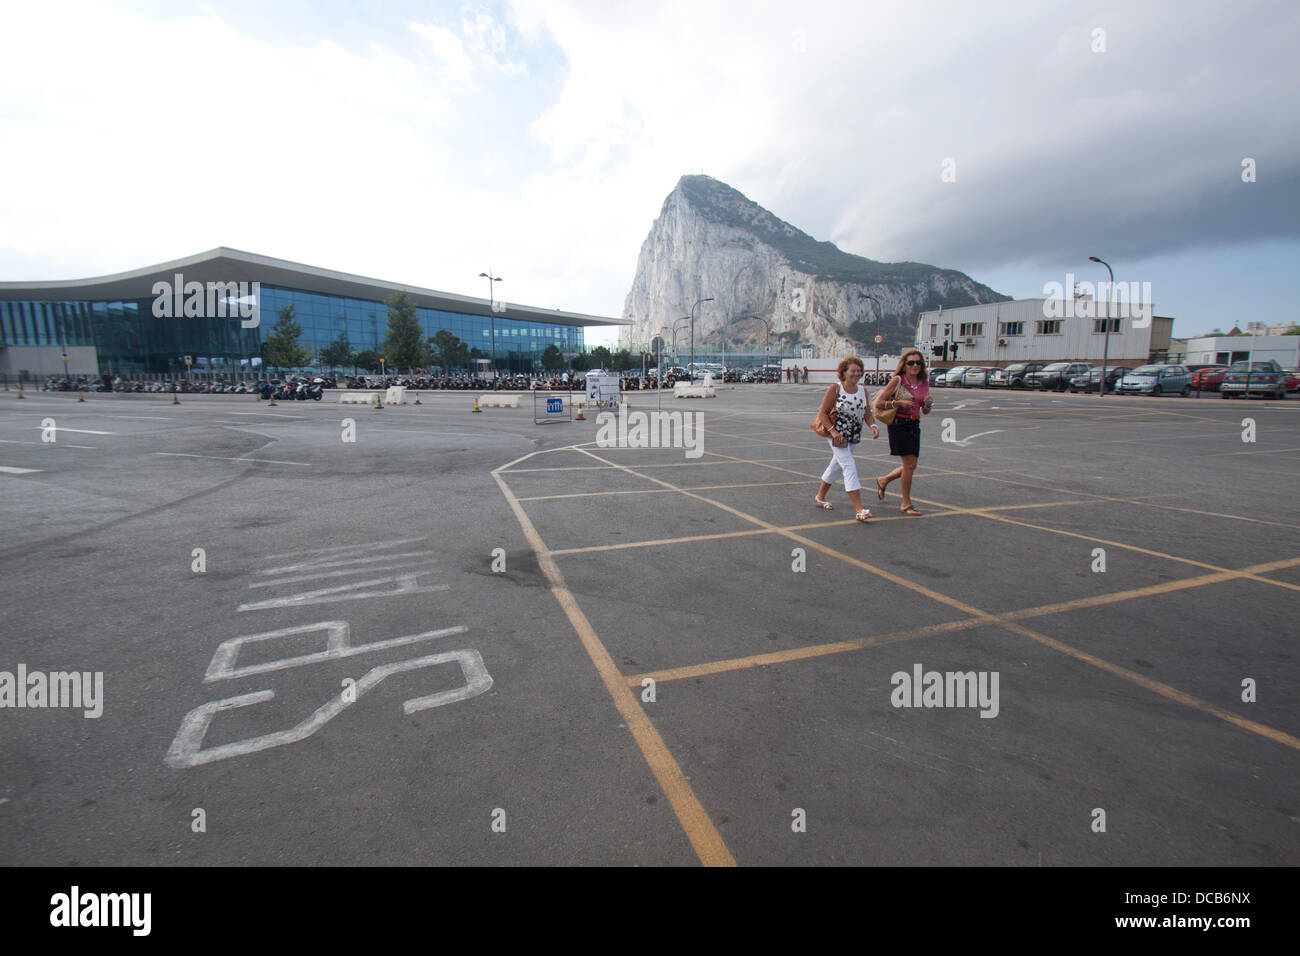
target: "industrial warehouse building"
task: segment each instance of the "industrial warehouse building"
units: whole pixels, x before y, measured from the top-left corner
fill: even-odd
[[[932,357],[934,346],[957,345],[955,358],[950,349],[945,358],[950,362],[1002,367],[1015,362],[1087,361],[1100,364],[1106,350],[1109,364],[1133,366],[1165,360],[1169,354],[1174,318],[1154,316],[1152,303],[1110,303],[1085,296],[1073,300],[1025,299],[924,312],[919,315],[915,343]],[[1108,351],[1106,327],[1110,328]]]
[[[382,301],[394,292],[406,291],[428,338],[445,328],[501,370],[539,371],[542,352],[553,343],[567,357],[583,351],[585,327],[629,325],[627,320],[480,299],[342,273],[222,247],[176,261],[100,278],[38,282],[0,282],[0,372],[11,378],[60,374],[173,375],[186,373],[188,356],[195,376],[229,378],[260,374],[262,340],[271,332],[282,307],[292,305],[303,334],[297,342],[315,354],[345,333],[353,351],[381,350],[387,329],[387,308]]]

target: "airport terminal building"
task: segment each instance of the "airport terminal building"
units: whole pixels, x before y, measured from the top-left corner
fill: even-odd
[[[345,334],[354,352],[381,351],[387,330],[385,298],[398,291],[407,292],[428,339],[445,328],[500,370],[539,371],[542,352],[553,343],[567,358],[584,350],[585,327],[630,325],[628,320],[492,301],[347,274],[221,247],[185,259],[100,278],[38,282],[0,282],[0,372],[10,378],[69,374],[78,375],[168,376],[189,373],[202,377],[235,378],[262,374],[262,341],[272,330],[283,306],[291,305],[303,333],[297,342],[318,357],[310,370],[323,371],[318,352]]]

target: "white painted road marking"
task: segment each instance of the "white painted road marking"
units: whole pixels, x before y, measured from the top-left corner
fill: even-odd
[[[364,552],[378,550],[384,548],[389,548],[425,540],[424,538],[411,538],[386,541],[365,545],[341,545],[314,549],[315,554],[322,555],[338,551]],[[269,559],[278,559],[288,557],[301,557],[302,550],[292,552],[268,554],[262,557]]]
[[[341,693],[335,695],[306,719],[288,730],[252,737],[204,750],[202,744],[213,717],[222,711],[246,707],[274,699],[275,690],[264,690],[204,704],[185,715],[165,758],[165,765],[174,768],[187,768],[298,742],[312,735],[326,723],[351,705]],[[361,677],[353,687],[357,700],[391,675],[455,661],[460,667],[467,684],[463,687],[405,701],[402,710],[409,714],[478,696],[492,687],[493,681],[477,651],[466,649],[432,655],[373,668]]]
[[[96,450],[97,446],[85,446],[63,443],[50,443],[20,440],[0,440],[3,443],[12,443],[36,445],[40,445],[48,447],[73,448],[91,450]]]
[[[275,587],[310,580],[341,577],[365,572],[372,573],[377,570],[394,570],[417,567],[424,563],[419,561],[396,561],[392,563],[379,564],[363,568],[351,568],[342,570],[321,572],[311,574],[297,575],[292,577],[251,583],[247,587],[254,588]]]
[[[953,440],[949,443],[956,445],[959,447],[965,447],[975,438],[990,434],[998,433],[1003,430],[997,429],[973,434],[962,440]]]
[[[285,628],[259,634],[243,636],[223,642],[216,650],[203,679],[204,683],[268,672],[353,656],[377,650],[430,640],[468,631],[465,626],[457,626],[358,645],[350,645],[350,627],[346,621],[327,621],[309,625]],[[318,631],[325,631],[325,650],[283,659],[239,667],[235,666],[239,652],[245,645],[278,639],[290,635],[309,633]]]
[[[201,458],[226,461],[267,463],[306,466],[311,466],[311,463],[306,463],[263,459],[243,458],[235,458],[184,453],[177,453],[155,452],[156,455],[176,457],[182,457]]]
[[[382,554],[377,556],[364,558],[342,558],[337,560],[324,562],[311,561],[294,564],[272,569],[261,570],[255,573],[261,575],[272,575],[307,570],[323,569],[334,567],[343,567],[350,564],[364,564],[415,557],[433,556],[437,553],[433,551],[419,551],[393,554]],[[358,571],[371,570],[358,568]]]
[[[40,469],[32,469],[9,466],[0,466],[0,472],[17,475],[35,473],[41,471]]]
[[[69,432],[90,434],[97,435],[111,435],[115,434],[114,432],[97,430],[82,429],[70,428],[62,426],[51,426],[51,431],[62,432],[64,431]],[[32,426],[39,430],[43,430],[43,426]]]
[[[300,606],[366,598],[395,596],[449,590],[449,584],[419,587],[416,583],[416,578],[432,571],[422,571],[358,582],[340,587],[315,590],[294,595],[238,606],[237,611],[246,611]],[[360,588],[394,582],[399,586],[392,590],[356,591]]]

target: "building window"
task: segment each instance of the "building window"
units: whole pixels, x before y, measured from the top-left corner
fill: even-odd
[[[1023,336],[1023,332],[1024,322],[1006,322],[1000,324],[1000,336]]]
[[[959,328],[959,335],[962,337],[979,337],[983,335],[983,322],[979,323],[960,323]]]
[[[1043,335],[1056,335],[1063,334],[1063,320],[1058,319],[1056,320],[1041,320],[1036,322],[1036,334]]]
[[[1094,334],[1102,334],[1108,331],[1112,333],[1116,333],[1120,332],[1120,324],[1122,320],[1119,318],[1103,319],[1094,319]],[[1109,330],[1105,327],[1109,324]]]
[[[937,329],[937,324],[933,323],[930,326],[930,330],[929,336],[932,340],[936,337]]]

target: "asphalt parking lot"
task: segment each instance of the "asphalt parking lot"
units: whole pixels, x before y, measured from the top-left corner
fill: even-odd
[[[534,425],[532,407],[471,412],[473,393],[422,393],[420,406],[267,405],[249,396],[74,395],[0,392],[0,500],[5,619],[1,671],[103,673],[102,716],[51,706],[0,709],[0,863],[59,865],[674,865],[713,864],[1274,865],[1300,862],[1296,624],[1300,569],[1300,403],[935,390],[912,497],[925,516],[900,516],[896,484],[861,525],[839,486],[829,513],[811,507],[828,448],[808,428],[821,388],[770,384],[721,389],[715,399],[662,402],[662,410],[700,415],[698,457],[678,448],[601,447],[602,419]],[[893,467],[885,438],[858,447],[863,483]],[[658,396],[629,392],[631,412],[659,412]]]

